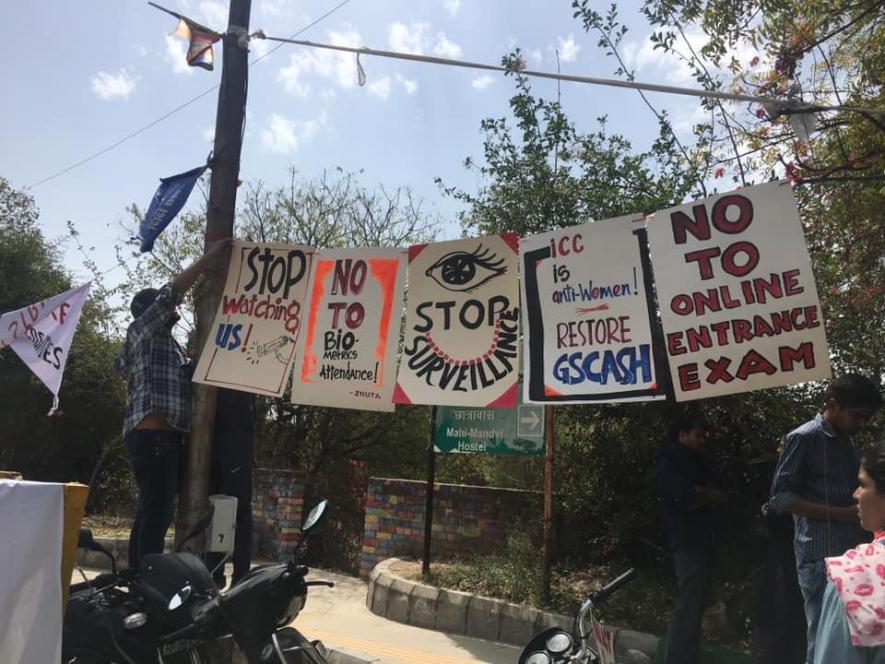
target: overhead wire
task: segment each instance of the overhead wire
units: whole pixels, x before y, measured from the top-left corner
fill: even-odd
[[[64,175],[107,153],[157,125],[211,93],[215,91],[220,87],[220,82],[202,92],[169,111],[158,118],[100,150],[24,188],[26,190],[30,190]],[[330,16],[352,1],[350,0],[342,0],[341,2],[321,16],[299,30],[290,37],[292,39],[305,32]],[[248,64],[250,67],[264,60],[283,46],[282,42]]]
[[[810,112],[838,111],[877,114],[885,113],[882,109],[869,109],[840,105],[835,106],[810,104],[793,100],[725,92],[714,90],[703,90],[635,81],[565,74],[536,70],[530,70],[523,67],[513,68],[497,65],[441,57],[374,49],[366,47],[353,47],[302,40],[266,36],[258,30],[252,37],[313,48],[325,49],[350,53],[456,67],[516,74],[533,77],[612,87],[714,99],[758,103],[786,114]]]

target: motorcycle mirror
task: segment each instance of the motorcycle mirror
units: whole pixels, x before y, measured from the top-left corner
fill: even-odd
[[[302,532],[306,532],[316,526],[321,519],[328,505],[328,501],[324,499],[311,510],[304,522],[302,526]]]
[[[192,587],[189,585],[185,585],[182,589],[175,594],[169,601],[167,607],[170,611],[178,609],[180,607],[188,600],[192,593]]]

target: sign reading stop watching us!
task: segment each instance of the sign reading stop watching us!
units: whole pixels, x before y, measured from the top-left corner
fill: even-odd
[[[775,182],[714,196],[656,213],[648,225],[648,237],[666,347],[675,397],[679,402],[829,378],[830,369],[823,317],[797,210],[789,185]]]
[[[194,375],[195,382],[271,396],[281,396],[286,388],[304,315],[304,305],[314,248],[308,246],[237,241],[233,243],[225,286],[211,331],[199,359]]]

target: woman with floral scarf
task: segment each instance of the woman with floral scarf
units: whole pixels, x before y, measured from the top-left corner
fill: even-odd
[[[864,455],[858,477],[860,485],[853,496],[857,502],[862,528],[875,534],[872,542],[855,547],[842,555],[826,559],[828,582],[824,594],[814,656],[814,664],[885,664],[885,441],[877,444]]]

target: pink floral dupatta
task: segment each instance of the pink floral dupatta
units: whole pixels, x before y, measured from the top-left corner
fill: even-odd
[[[868,647],[885,645],[885,532],[877,532],[873,543],[863,544],[848,551],[842,555],[826,559],[827,572],[844,604],[852,645]]]

